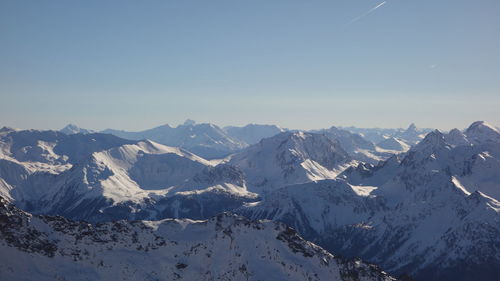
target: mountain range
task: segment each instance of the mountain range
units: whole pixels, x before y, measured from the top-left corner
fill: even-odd
[[[239,210],[240,213],[254,219],[269,219],[283,222],[293,227],[305,237],[333,252],[350,257],[359,257],[378,264],[393,274],[409,274],[419,280],[469,280],[476,278],[483,280],[495,280],[500,274],[499,248],[500,244],[500,177],[500,146],[498,130],[482,122],[475,122],[463,134],[453,130],[448,135],[434,130],[406,153],[395,155],[376,166],[364,163],[348,168],[334,180],[325,180],[289,186],[277,190],[262,201],[247,205]]]
[[[222,128],[214,124],[206,123],[199,124],[192,120],[188,119],[183,124],[173,127],[167,124],[150,129],[137,132],[109,129],[101,131],[101,133],[112,134],[121,138],[132,140],[141,140],[148,139],[164,145],[184,148],[206,159],[222,158],[257,143],[261,140],[287,131],[296,132],[302,130],[291,130],[272,125],[250,124],[241,127],[235,126],[229,126]],[[340,143],[353,159],[375,164],[379,161],[387,159],[392,154],[406,151],[411,145],[416,143],[424,137],[425,133],[431,131],[430,129],[421,129],[412,124],[406,129],[362,129],[351,127],[345,129],[333,126],[327,129],[307,131],[311,133],[322,134]],[[95,133],[95,131],[78,127],[72,123],[60,130],[66,134],[84,134]]]
[[[375,264],[395,276],[410,276],[416,280],[495,280],[500,274],[500,134],[498,129],[479,120],[464,130],[455,129],[445,133],[436,130],[428,132],[413,125],[406,129],[379,129],[380,139],[365,136],[378,130],[331,127],[327,129],[310,131],[287,130],[275,126],[259,125],[220,128],[214,125],[189,121],[174,128],[167,125],[137,133],[94,133],[74,126],[63,132],[0,128],[0,194],[5,209],[27,221],[19,232],[9,223],[3,244],[8,252],[38,268],[51,259],[50,255],[28,256],[20,245],[9,242],[17,236],[41,233],[47,243],[60,250],[57,259],[68,268],[85,267],[93,277],[106,279],[107,274],[127,274],[116,269],[122,261],[110,260],[113,270],[94,268],[100,262],[92,258],[79,265],[62,253],[75,252],[103,253],[108,244],[96,246],[94,238],[82,238],[86,244],[73,248],[57,240],[74,242],[75,232],[61,233],[51,221],[58,221],[70,229],[81,221],[93,223],[87,232],[90,237],[101,237],[100,227],[109,228],[119,220],[144,222],[122,223],[133,230],[139,223],[150,227],[146,232],[155,232],[158,227],[167,229],[187,226],[199,240],[183,241],[185,247],[220,242],[218,232],[198,238],[199,227],[216,224],[218,218],[246,233],[250,231],[237,228],[257,221],[268,229],[284,229],[287,224],[306,239],[334,254]],[[360,279],[369,267],[362,262],[336,261],[359,273],[349,273],[349,279],[334,274],[343,270],[323,268],[321,262],[299,261],[287,255],[274,253],[274,260],[288,264],[293,260],[305,266],[299,275],[314,280],[391,280],[377,269],[366,279]],[[130,252],[126,267],[135,272],[193,278],[206,260],[184,258],[189,262],[175,261],[161,254],[154,254],[157,259],[168,259],[170,265],[181,263],[181,268],[152,269],[153,265],[140,269],[131,265],[143,252],[134,253],[128,241],[118,251]],[[222,255],[216,275],[231,272],[233,279],[243,278],[243,273],[228,265],[236,257]],[[253,280],[258,280],[255,269],[262,266],[254,254],[245,250],[237,260],[246,263]],[[255,237],[280,252],[286,251],[269,238],[280,233],[265,231]],[[274,280],[289,280],[289,272],[270,265],[268,274],[278,274]],[[241,249],[248,247],[245,235],[232,238]],[[51,267],[47,274],[69,278],[56,267]],[[9,266],[20,270],[14,259]],[[119,252],[111,250],[102,255],[113,255]],[[172,247],[172,252],[188,249]],[[143,274],[133,280],[146,280]],[[209,152],[207,157],[194,151]],[[225,212],[230,212],[250,219],[241,218]]]

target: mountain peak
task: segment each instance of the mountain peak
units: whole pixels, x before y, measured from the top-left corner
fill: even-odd
[[[491,141],[496,142],[500,142],[500,132],[493,126],[483,121],[477,121],[473,123],[466,129],[465,134],[472,142],[476,143],[491,142]]]
[[[417,131],[417,128],[415,124],[413,123],[412,122],[406,130],[408,132],[413,132]]]
[[[423,141],[430,140],[443,139],[444,141],[444,136],[440,130],[436,129],[431,132],[427,134],[423,140]]]
[[[498,133],[498,131],[495,127],[488,123],[484,121],[475,121],[477,122],[473,122],[466,130],[466,132],[469,132],[478,130],[482,130],[493,131],[497,133]]]
[[[257,144],[251,146],[238,153],[232,155],[229,161],[229,163],[238,167],[247,175],[248,179],[247,183],[251,191],[260,192],[274,188],[279,188],[285,185],[305,182],[315,180],[330,178],[334,178],[349,165],[351,159],[348,154],[344,151],[337,141],[332,140],[324,135],[297,131],[295,132],[285,132],[262,140]]]
[[[61,132],[68,135],[82,133],[82,134],[86,134],[93,133],[94,131],[78,127],[77,125],[73,124],[70,123],[60,130],[60,132]]]
[[[191,126],[196,124],[196,121],[195,121],[191,119],[186,119],[184,123],[182,124],[185,126]]]
[[[419,151],[430,149],[433,150],[437,148],[445,147],[447,146],[447,142],[445,140],[445,136],[437,129],[427,134],[422,141],[415,146],[410,150]]]
[[[455,128],[451,130],[450,131],[445,137],[446,142],[452,145],[456,146],[461,145],[465,145],[469,143],[464,133],[458,129]]]
[[[11,132],[11,131],[15,131],[16,129],[9,127],[5,126],[1,128],[0,129],[0,133]]]

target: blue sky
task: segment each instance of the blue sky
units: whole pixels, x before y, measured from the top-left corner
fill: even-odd
[[[336,125],[368,127],[405,127],[413,121],[419,126],[440,128],[463,127],[476,120],[485,120],[498,126],[500,120],[500,0],[467,1],[353,0],[330,1],[260,0],[238,0],[92,1],[0,1],[0,124],[22,128],[59,128],[70,122],[92,129],[110,128],[139,130],[167,123],[177,124],[188,118],[223,125],[239,125],[249,123],[273,123],[284,127],[310,129]]]

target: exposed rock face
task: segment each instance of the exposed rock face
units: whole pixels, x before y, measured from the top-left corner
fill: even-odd
[[[176,220],[126,222],[122,221],[93,225],[83,222],[70,221],[61,217],[33,216],[18,209],[0,198],[0,275],[3,280],[136,280],[214,280],[218,279],[241,280],[305,280],[384,281],[395,280],[376,267],[357,261],[348,261],[337,258],[319,247],[304,240],[291,229],[281,224],[272,222],[251,221],[234,215],[222,214],[206,221]]]

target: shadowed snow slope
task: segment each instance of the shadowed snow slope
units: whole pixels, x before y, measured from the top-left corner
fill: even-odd
[[[29,280],[212,280],[293,280],[374,281],[395,280],[374,266],[357,261],[346,261],[335,257],[319,247],[304,240],[291,229],[279,223],[271,222],[252,221],[229,214],[221,214],[207,221],[178,220],[119,222],[91,225],[87,223],[69,221],[60,217],[33,216],[10,205],[0,196],[0,276],[2,280],[20,281]]]
[[[160,126],[152,129],[138,132],[129,132],[109,129],[102,132],[109,133],[127,139],[137,140],[148,139],[165,145],[184,148],[196,154],[208,159],[223,157],[231,153],[240,150],[248,145],[228,135],[224,130],[213,124],[195,124],[190,121],[185,123],[174,128],[167,125]]]
[[[83,219],[91,221],[104,221],[122,219],[181,217],[205,218],[222,211],[237,207],[246,201],[255,199],[257,195],[246,191],[244,175],[236,168],[225,164],[214,166],[208,161],[182,149],[169,147],[149,141],[126,141],[111,135],[97,134],[77,134],[68,136],[57,132],[27,132],[30,137],[9,134],[3,140],[3,159],[0,159],[0,192],[18,206],[37,213],[58,214],[75,219]],[[40,139],[44,139],[44,150],[40,153],[19,153],[33,149],[29,144],[41,144]],[[132,143],[123,145],[119,142],[109,143],[108,138]],[[108,144],[116,147],[103,150]],[[70,150],[72,145],[79,149]],[[91,151],[100,149],[97,153]]]
[[[431,132],[421,142],[404,154],[395,156],[376,166],[361,164],[346,170],[335,180],[287,186],[267,195],[262,202],[248,204],[239,210],[240,213],[255,219],[270,219],[282,221],[293,226],[307,238],[332,251],[347,256],[356,256],[381,265],[387,270],[395,274],[408,273],[418,280],[471,280],[475,278],[494,281],[500,274],[500,258],[497,253],[500,246],[500,205],[499,201],[500,179],[500,143],[495,142],[495,134],[488,129],[487,133],[465,132],[465,140],[474,135],[474,141],[458,145],[452,145],[446,142],[447,137],[438,131]]]
[[[71,219],[98,222],[118,220],[177,218],[205,219],[229,210],[256,219],[271,219],[287,223],[308,239],[335,253],[376,263],[396,275],[407,273],[421,281],[466,281],[471,280],[498,281],[500,270],[500,134],[494,126],[478,121],[463,131],[455,129],[446,134],[436,130],[421,138],[421,130],[411,126],[406,130],[393,131],[388,137],[413,139],[417,143],[406,152],[396,154],[378,163],[364,163],[348,154],[336,139],[322,134],[298,132],[284,132],[261,141],[223,159],[209,161],[179,148],[170,147],[150,141],[128,141],[106,134],[78,134],[68,135],[51,131],[19,131],[8,129],[0,130],[0,195],[17,206],[37,214],[59,214]],[[254,241],[255,236],[233,236],[235,228],[213,234],[205,248],[196,246],[201,240],[184,248],[155,252],[158,256],[180,265],[174,268],[155,262],[143,266],[135,255],[128,260],[116,260],[112,257],[144,248],[151,252],[154,242],[140,236],[136,242],[125,242],[119,249],[100,234],[88,234],[101,227],[69,222],[59,218],[54,220],[68,228],[77,225],[79,234],[54,232],[47,218],[34,217],[21,212],[28,222],[19,223],[20,228],[30,224],[45,236],[27,231],[32,240],[20,240],[17,245],[9,244],[0,252],[21,256],[32,264],[36,270],[45,268],[52,274],[63,277],[76,271],[67,255],[84,264],[92,279],[106,279],[109,274],[128,274],[140,280],[147,279],[143,275],[146,271],[151,279],[177,274],[183,278],[199,279],[198,273],[203,272],[215,278],[237,279],[241,276],[259,279],[288,280],[289,269],[294,272],[293,278],[309,277],[323,280],[321,271],[336,276],[328,266],[320,263],[320,273],[316,276],[316,262],[298,261],[308,266],[291,266],[287,248],[279,248],[280,255],[272,250],[261,252],[262,248],[281,236],[286,245],[296,245],[295,240],[285,239],[276,231],[249,254],[260,262],[242,267],[240,261],[227,251],[217,239],[227,238],[229,249],[250,251],[248,244],[238,240]],[[158,222],[104,224],[103,229],[115,227],[113,233],[123,225],[134,230],[129,235],[142,235],[135,227],[142,224],[149,232],[167,239],[160,230],[165,228],[179,236],[171,236],[167,245],[174,246],[174,241],[211,234],[209,225],[218,225],[212,220],[198,223],[171,220]],[[276,269],[274,263],[260,263],[262,255],[287,264]],[[46,241],[32,247],[33,256],[18,250],[34,241]],[[105,252],[102,262],[84,252]],[[270,266],[266,279],[254,270]],[[87,249],[69,247],[83,242],[94,245]],[[359,145],[353,134],[346,134],[348,143]],[[32,257],[40,254],[42,248],[55,257]],[[214,253],[225,263],[212,266]],[[269,230],[280,227],[271,223],[258,223]],[[62,266],[49,266],[55,260],[62,262]],[[192,122],[181,126],[188,128],[195,126]],[[373,148],[358,146],[366,152]],[[180,231],[184,228],[194,230],[188,233]],[[184,256],[186,249],[195,254]],[[141,265],[139,269],[131,266],[136,263]],[[100,249],[99,240],[106,241]],[[20,264],[9,263],[16,269]],[[68,264],[68,272],[61,271]],[[250,271],[252,275],[239,275]]]

